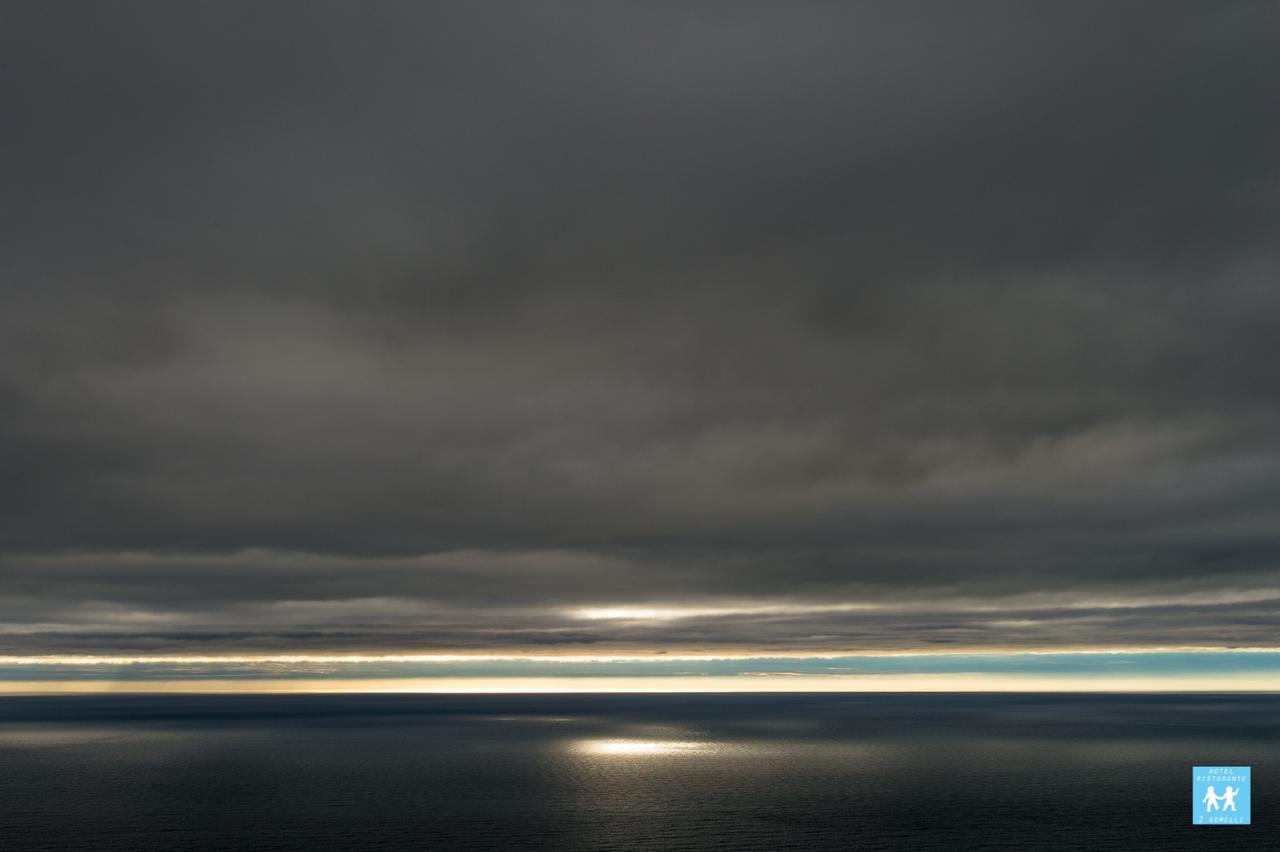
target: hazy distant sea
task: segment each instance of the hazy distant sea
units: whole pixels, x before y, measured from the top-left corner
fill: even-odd
[[[0,698],[0,850],[101,850],[744,849],[1280,849],[1280,696],[878,695],[340,696],[141,696]],[[1190,826],[1190,766],[1198,764],[1252,765],[1254,826]]]

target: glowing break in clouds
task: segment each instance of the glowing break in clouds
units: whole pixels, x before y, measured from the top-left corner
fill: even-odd
[[[804,604],[748,605],[728,605],[715,607],[699,606],[613,606],[584,608],[571,611],[573,617],[586,620],[655,621],[734,616],[768,615],[797,615],[848,612],[885,609],[881,604],[850,604],[832,605]]]
[[[605,605],[568,610],[571,616],[581,620],[659,621],[740,616],[790,616],[858,612],[890,612],[909,613],[952,612],[983,613],[1088,610],[1137,610],[1156,607],[1210,606],[1280,601],[1280,589],[1270,587],[1242,590],[1234,589],[1188,592],[1180,594],[1132,594],[1107,598],[1061,594],[1052,596],[1039,594],[1006,597],[998,600],[958,599],[834,603],[794,602],[770,604],[748,603],[727,603],[719,605]]]

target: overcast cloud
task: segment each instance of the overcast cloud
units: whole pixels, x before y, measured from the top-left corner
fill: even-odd
[[[1275,645],[1280,569],[1280,16],[1274,3],[217,3],[9,4],[0,42],[0,653],[494,649],[888,649]],[[584,618],[583,609],[682,610],[656,617]]]

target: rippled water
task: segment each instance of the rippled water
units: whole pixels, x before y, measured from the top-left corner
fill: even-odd
[[[1280,841],[1272,815],[1280,774],[1280,696],[793,695],[469,696],[293,696],[10,697],[0,699],[0,850],[370,849],[883,849],[888,848],[1277,849]],[[1189,775],[1194,764],[1253,765],[1254,826],[1213,828],[1190,826]]]

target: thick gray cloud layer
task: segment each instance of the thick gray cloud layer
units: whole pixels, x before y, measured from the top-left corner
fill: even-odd
[[[863,648],[1273,644],[1280,549],[1280,51],[1280,18],[1270,3],[849,3],[147,4],[12,7],[2,30],[0,202],[0,651],[562,647],[705,648]],[[676,620],[579,619],[575,609],[629,606],[704,610]]]

